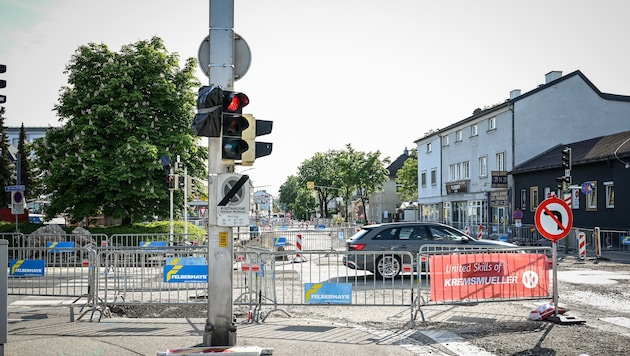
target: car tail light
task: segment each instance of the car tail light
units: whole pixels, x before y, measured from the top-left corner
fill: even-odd
[[[351,251],[361,251],[365,248],[366,244],[350,244],[348,249]]]

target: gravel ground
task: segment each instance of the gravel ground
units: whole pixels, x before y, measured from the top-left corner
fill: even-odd
[[[630,279],[612,279],[595,277],[592,284],[560,282],[558,286],[559,302],[569,309],[565,315],[585,323],[559,324],[547,321],[533,321],[528,319],[529,312],[546,301],[518,301],[482,303],[471,305],[434,305],[422,307],[425,322],[417,314],[414,338],[425,343],[432,342],[426,336],[430,331],[453,332],[468,342],[495,355],[537,356],[626,355],[630,347]],[[411,325],[411,310],[388,307],[302,306],[283,308],[294,317],[318,319],[378,329],[397,330],[407,328]],[[196,306],[168,307],[162,306],[122,306],[110,308],[114,317],[148,318],[153,317],[186,317],[207,318],[207,309]],[[559,261],[558,273],[587,270],[597,273],[616,272],[630,273],[630,265],[598,260],[581,262],[570,256]],[[234,307],[238,323],[247,317],[247,311]],[[287,317],[281,313],[273,313],[273,318]],[[440,349],[443,353],[457,355],[450,351]],[[373,308],[379,308],[377,313]]]

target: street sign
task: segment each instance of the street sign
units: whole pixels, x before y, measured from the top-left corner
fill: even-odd
[[[5,186],[5,192],[19,191],[23,191],[25,190],[25,186],[23,185],[15,185],[11,186]]]
[[[556,197],[552,197],[543,201],[538,207],[535,214],[535,225],[542,236],[554,242],[562,239],[568,235],[571,229],[573,220],[572,212],[568,204],[564,201]]]
[[[241,36],[234,32],[234,79],[235,81],[243,77],[247,72],[251,63],[251,51],[247,43]],[[206,36],[200,45],[198,52],[198,61],[201,70],[209,77],[210,73],[209,67],[210,65],[210,43],[209,36]]]
[[[249,192],[250,182],[246,181],[242,183],[242,177],[247,177],[239,174],[222,173],[218,175],[218,185],[217,200],[219,203],[217,206],[217,226],[231,227],[242,226],[249,226],[249,220],[250,196]]]
[[[521,219],[523,218],[523,214],[522,210],[516,209],[518,210],[514,210],[513,215],[514,219]]]
[[[12,214],[18,214],[16,215],[24,214],[25,204],[24,190],[12,190],[11,193],[11,199],[12,203],[11,208]]]

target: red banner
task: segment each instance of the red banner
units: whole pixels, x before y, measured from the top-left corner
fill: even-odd
[[[538,298],[549,296],[549,289],[550,281],[547,256],[543,254],[513,253],[477,253],[473,254],[454,254],[430,256],[429,261],[431,302],[462,301],[496,299]]]

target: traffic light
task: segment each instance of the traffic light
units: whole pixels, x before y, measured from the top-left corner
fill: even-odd
[[[569,176],[562,176],[556,178],[556,189],[562,191],[562,192],[566,192],[571,184],[571,177]]]
[[[178,188],[180,189],[184,189],[186,182],[185,184],[186,177],[182,175],[179,175],[178,178]]]
[[[173,190],[171,189],[175,189],[175,175],[171,174],[167,175],[167,188]]]
[[[220,137],[221,119],[223,100],[223,91],[221,87],[217,86],[204,86],[199,89],[197,103],[198,112],[195,116],[192,126],[197,136],[210,137]]]
[[[2,64],[0,64],[0,73],[5,73],[6,71],[6,65]],[[0,104],[6,103],[6,96],[4,95],[0,95]],[[6,86],[6,81],[4,80],[0,80],[0,88],[5,88]]]
[[[248,145],[248,150],[242,153],[242,165],[249,166],[253,165],[256,158],[270,155],[272,151],[272,143],[266,142],[255,142],[257,136],[265,135],[271,133],[273,124],[273,121],[260,120],[256,120],[253,115],[247,114],[242,115],[247,119],[249,125],[243,133],[243,138]]]
[[[241,160],[243,153],[249,149],[249,145],[243,138],[243,133],[249,126],[249,122],[242,114],[242,108],[249,104],[249,99],[245,94],[237,92],[224,92],[222,110],[222,140],[221,144],[222,150],[222,159],[227,160]]]
[[[572,166],[572,151],[570,147],[565,147],[562,151],[562,165],[565,170],[571,170]]]

